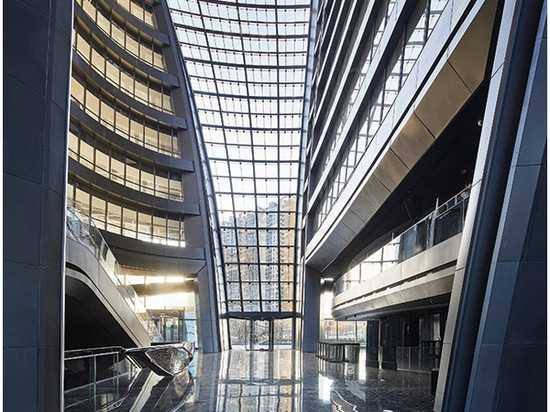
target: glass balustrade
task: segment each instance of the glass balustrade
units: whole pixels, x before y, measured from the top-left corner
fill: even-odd
[[[96,258],[98,262],[103,268],[123,298],[147,331],[153,342],[159,342],[163,341],[160,333],[154,322],[145,308],[144,303],[132,286],[125,283],[125,276],[118,262],[90,216],[84,214],[73,207],[68,207],[66,220],[67,230],[67,237],[76,241],[90,250]]]
[[[364,261],[336,280],[333,290],[335,296],[408,259],[462,232],[470,192],[470,188],[467,188],[443,204],[437,207],[433,212],[378,250],[370,254]]]

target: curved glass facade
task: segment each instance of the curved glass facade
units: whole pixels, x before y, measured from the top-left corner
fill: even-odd
[[[298,222],[296,217],[302,133],[302,117],[310,11],[309,1],[263,2],[249,1],[237,4],[214,1],[174,1],[169,1],[172,19],[180,42],[199,115],[210,166],[218,211],[224,263],[224,287],[229,317],[291,317],[294,313],[297,252],[296,247]]]

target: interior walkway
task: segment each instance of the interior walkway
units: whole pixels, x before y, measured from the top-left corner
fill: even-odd
[[[402,411],[432,411],[434,399],[431,393],[430,373],[383,370],[365,367],[364,351],[360,352],[359,364],[331,363],[320,360],[313,354],[291,350],[255,351],[234,350],[216,354],[197,353],[189,368],[194,381],[194,392],[178,411],[222,411],[257,412],[274,411]]]

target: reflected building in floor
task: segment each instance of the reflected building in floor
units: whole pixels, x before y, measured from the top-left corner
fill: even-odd
[[[243,409],[247,400],[273,408],[306,409],[294,403],[310,373],[279,364],[273,350],[281,346],[309,354],[322,339],[355,340],[365,346],[365,364],[384,370],[439,367],[435,410],[537,409],[545,404],[545,370],[532,367],[546,357],[546,318],[543,309],[546,291],[546,2],[519,0],[248,1],[235,3],[213,0],[57,0],[42,6],[18,0],[5,3],[4,107],[4,376],[5,408],[58,411],[63,404],[63,350],[113,346],[147,346],[158,341],[195,341],[202,355],[222,351],[220,363],[248,365],[247,378],[259,382],[256,393],[228,371],[225,387],[217,392],[218,403]],[[282,391],[271,384],[277,377],[261,375],[265,360],[279,365],[289,386]],[[222,352],[243,346],[250,352]]]

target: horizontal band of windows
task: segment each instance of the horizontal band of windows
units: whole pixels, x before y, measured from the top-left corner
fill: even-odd
[[[179,142],[175,131],[168,128],[164,128],[160,129],[160,124],[156,124],[145,122],[145,118],[136,116],[130,111],[117,103],[108,102],[104,100],[102,94],[95,93],[88,89],[73,76],[71,84],[71,97],[79,107],[83,111],[95,120],[122,137],[135,143],[166,154],[179,156]]]
[[[139,2],[139,3],[134,0],[115,0],[118,4],[132,15],[146,24],[156,29],[157,26],[152,5],[145,2]]]
[[[82,7],[82,9],[91,21],[87,23],[93,27],[98,26],[105,34],[110,39],[132,55],[145,63],[162,71],[166,70],[164,59],[162,52],[162,45],[156,45],[151,42],[152,39],[147,39],[138,35],[132,31],[127,30],[127,26],[116,21],[111,14],[105,15],[109,11],[98,8],[88,0],[77,0],[76,3]]]
[[[137,191],[172,200],[183,201],[182,173],[165,169],[145,163],[127,156],[123,153],[115,150],[96,140],[72,122],[69,133],[69,156],[87,168],[115,182]]]
[[[170,93],[171,89],[167,87],[163,88],[161,84],[147,79],[140,76],[136,76],[134,72],[129,72],[110,58],[100,54],[96,49],[90,48],[88,43],[81,37],[79,33],[75,33],[76,50],[78,54],[86,64],[93,68],[100,78],[106,80],[110,85],[114,86],[134,100],[141,102],[156,110],[160,110],[172,115],[173,111]],[[82,71],[83,68],[78,59],[73,56],[73,61]]]
[[[68,206],[73,207],[85,214],[91,216],[98,228],[117,234],[145,241],[179,247],[185,247],[184,224],[182,216],[163,214],[156,212],[141,205],[132,205],[127,202],[121,202],[104,194],[100,193],[69,176],[69,181],[67,187]]]

